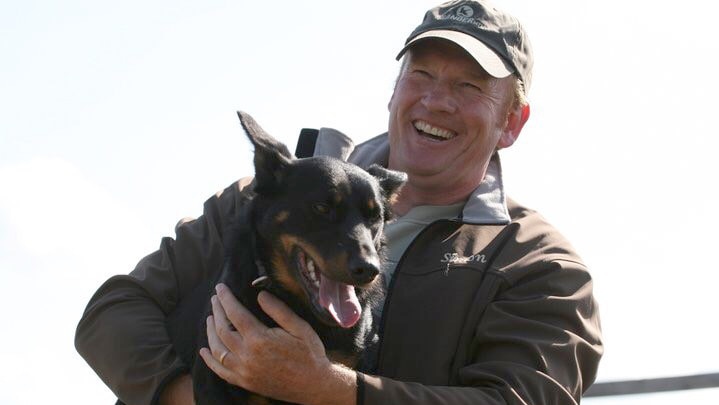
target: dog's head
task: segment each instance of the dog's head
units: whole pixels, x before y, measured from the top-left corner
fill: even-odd
[[[407,179],[405,174],[388,170],[376,165],[366,171],[352,164],[331,157],[294,158],[287,148],[268,134],[246,113],[238,112],[243,126],[255,149],[255,229],[258,241],[265,249],[268,276],[311,310],[316,317],[328,325],[349,328],[357,323],[368,291],[374,290],[381,281],[380,273],[384,247],[383,230],[385,222],[391,217],[390,202]]]

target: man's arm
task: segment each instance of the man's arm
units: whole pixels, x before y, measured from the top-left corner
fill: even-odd
[[[568,260],[555,260],[537,264],[517,277],[496,277],[496,283],[502,286],[473,326],[474,334],[469,344],[458,347],[456,356],[464,359],[453,376],[451,386],[425,385],[379,376],[360,375],[358,380],[359,404],[391,403],[396,404],[480,404],[495,405],[520,404],[575,404],[594,380],[603,349],[599,321],[599,315],[592,291],[592,281],[585,267],[580,263]]]
[[[260,305],[282,328],[268,328],[261,324],[224,289],[217,291],[222,305],[213,304],[214,316],[207,321],[210,350],[202,349],[201,355],[209,367],[228,382],[271,397],[304,404],[475,404],[500,405],[529,403],[574,404],[593,380],[602,351],[597,311],[592,294],[591,280],[582,265],[569,262],[554,262],[539,275],[528,277],[509,288],[491,304],[479,325],[472,346],[472,361],[460,368],[456,386],[426,385],[384,377],[361,374],[329,362],[314,331],[288,308],[268,294],[260,294]],[[230,322],[237,330],[228,328]]]
[[[77,350],[111,390],[125,403],[140,404],[157,404],[163,387],[189,371],[188,366],[181,361],[174,349],[166,327],[166,318],[182,298],[188,295],[201,280],[210,277],[220,269],[223,256],[222,238],[231,218],[241,202],[237,191],[249,183],[248,179],[229,187],[206,202],[203,215],[198,219],[180,223],[176,228],[176,239],[164,238],[159,250],[143,259],[130,274],[113,277],[103,284],[90,301],[77,327],[75,342]]]
[[[167,384],[160,394],[159,405],[195,405],[194,398],[193,384],[190,374],[182,374]]]

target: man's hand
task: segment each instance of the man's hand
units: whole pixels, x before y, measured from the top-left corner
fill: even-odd
[[[200,355],[212,370],[228,382],[264,396],[295,403],[316,404],[354,405],[356,401],[356,373],[343,366],[331,363],[327,357],[323,344],[313,329],[280,300],[264,291],[258,295],[259,306],[281,327],[268,328],[239,303],[226,286],[220,284],[217,288],[217,296],[212,297],[213,316],[208,317],[207,324],[209,348],[201,348]]]

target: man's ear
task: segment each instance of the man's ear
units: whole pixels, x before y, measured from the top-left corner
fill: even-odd
[[[389,101],[388,102],[387,107],[388,111],[391,111],[392,107],[392,103],[395,95],[394,94],[394,90],[391,96]]]
[[[514,108],[510,111],[507,118],[507,123],[499,140],[497,146],[498,149],[506,148],[512,145],[518,138],[523,127],[529,118],[530,114],[530,106],[528,104]]]
[[[274,138],[262,129],[250,115],[244,112],[238,111],[238,115],[242,125],[249,139],[255,147],[254,157],[255,175],[256,182],[255,191],[259,193],[271,193],[278,190],[294,157],[285,145]]]

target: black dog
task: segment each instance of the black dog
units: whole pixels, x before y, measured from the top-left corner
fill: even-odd
[[[169,316],[168,329],[179,354],[192,368],[196,404],[253,403],[274,403],[225,382],[212,372],[197,354],[200,347],[209,347],[204,322],[210,311],[208,303],[213,286],[220,282],[225,283],[246,308],[268,325],[276,325],[258,306],[257,297],[260,288],[264,288],[282,300],[313,327],[323,342],[330,359],[356,369],[367,370],[373,366],[377,334],[371,316],[384,294],[380,271],[384,248],[383,228],[390,215],[389,203],[406,179],[405,175],[375,165],[366,170],[335,158],[323,157],[295,159],[285,146],[270,136],[247,114],[238,112],[242,125],[255,148],[255,166],[254,195],[235,219],[235,226],[226,243],[226,259],[218,278],[199,288]],[[188,324],[201,326],[188,331]]]

